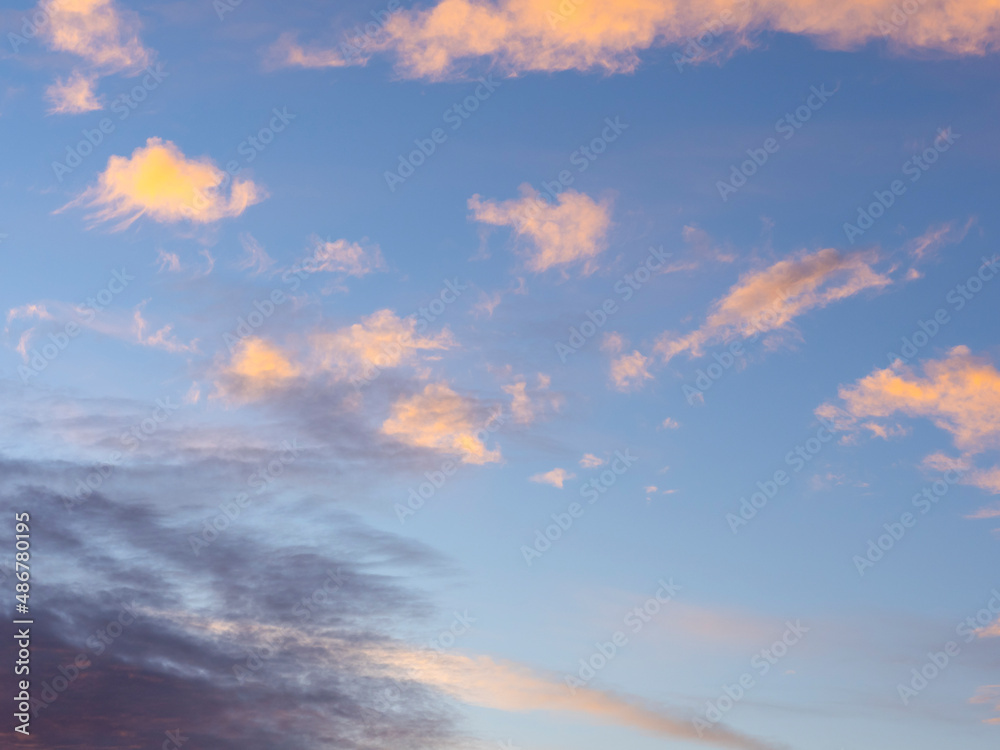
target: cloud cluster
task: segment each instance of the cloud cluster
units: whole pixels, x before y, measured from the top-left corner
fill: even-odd
[[[40,26],[42,39],[54,50],[75,55],[82,59],[84,66],[75,70],[66,80],[60,79],[47,90],[47,95],[52,103],[51,113],[80,113],[98,109],[102,106],[94,91],[97,79],[101,76],[120,72],[135,73],[152,63],[153,55],[142,43],[138,36],[139,24],[135,13],[120,10],[113,0],[43,0],[39,7],[48,17]]]
[[[894,421],[895,415],[927,419],[950,435],[954,445],[962,454],[958,457],[949,457],[939,453],[928,456],[924,462],[926,467],[943,471],[951,469],[963,472],[963,482],[1000,495],[1000,466],[976,469],[971,460],[982,453],[1000,451],[1000,372],[985,358],[974,356],[967,346],[956,346],[943,358],[924,362],[922,375],[899,359],[890,367],[876,370],[852,385],[839,387],[840,404],[826,403],[816,409],[817,415],[833,421],[839,429],[849,432],[867,431],[881,438],[903,433],[901,426]]]
[[[607,248],[607,235],[611,225],[610,206],[606,201],[597,202],[585,194],[570,189],[559,193],[555,204],[544,201],[530,185],[522,185],[520,190],[522,197],[500,202],[484,200],[477,194],[467,202],[474,220],[487,224],[512,227],[516,235],[526,241],[525,258],[527,268],[537,274],[555,268],[565,271],[568,266],[582,264],[584,275],[596,270],[596,257]]]
[[[61,210],[76,205],[86,205],[94,210],[90,218],[96,222],[117,221],[114,230],[124,230],[144,214],[161,223],[187,221],[198,223],[209,223],[242,214],[249,206],[258,203],[266,197],[265,191],[248,179],[233,179],[226,194],[228,175],[206,158],[190,159],[172,142],[151,136],[143,147],[136,148],[130,157],[112,156],[97,183]]]
[[[531,71],[598,70],[609,74],[631,72],[639,65],[641,52],[659,46],[681,47],[681,59],[690,62],[754,44],[757,37],[774,32],[804,36],[829,49],[853,49],[874,41],[885,41],[895,54],[941,53],[951,55],[983,55],[1000,47],[1000,8],[990,0],[926,0],[910,13],[894,0],[849,0],[833,5],[816,0],[709,0],[695,4],[637,0],[604,3],[575,0],[554,3],[549,0],[441,0],[431,7],[406,9],[393,14],[373,47],[395,55],[399,72],[408,77],[438,80],[460,75],[476,62],[513,76]],[[279,62],[310,67],[341,66],[350,62],[338,51],[306,51],[287,38],[279,43]],[[697,39],[708,39],[709,51]]]

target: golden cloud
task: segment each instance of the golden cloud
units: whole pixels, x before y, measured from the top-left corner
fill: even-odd
[[[246,395],[256,395],[280,385],[300,374],[300,370],[285,353],[271,343],[256,337],[250,337],[241,341],[234,352],[230,363],[223,373],[226,383],[219,390],[230,395],[239,391]]]
[[[226,196],[225,188],[229,176],[206,158],[188,159],[174,143],[153,137],[148,139],[146,145],[135,149],[130,157],[112,156],[97,183],[65,207],[84,204],[95,209],[90,218],[97,222],[116,221],[115,230],[125,229],[141,216],[146,215],[159,222],[176,222],[184,220],[199,223],[208,223],[239,215],[266,197],[265,191],[248,179],[235,179]]]
[[[757,36],[777,32],[807,37],[822,47],[843,50],[858,48],[872,41],[884,42],[896,54],[984,55],[1000,47],[1000,9],[994,0],[924,0],[910,13],[896,0],[848,0],[834,4],[813,0],[708,0],[696,3],[677,3],[658,0],[621,0],[613,3],[578,0],[442,0],[431,7],[402,10],[392,15],[371,48],[395,54],[398,69],[403,76],[436,80],[457,76],[476,62],[513,76],[530,71],[598,70],[609,74],[632,72],[639,64],[641,51],[668,45],[680,48],[675,56],[678,66],[731,53],[735,48],[753,46]],[[279,64],[322,67],[352,64],[340,50],[305,50],[287,36],[280,39],[272,54]]]
[[[527,240],[526,263],[529,270],[540,273],[552,268],[561,268],[582,262],[584,275],[596,269],[596,257],[607,247],[607,234],[611,224],[609,203],[598,203],[585,194],[570,189],[558,194],[556,204],[547,202],[528,184],[520,187],[522,198],[498,202],[483,199],[476,194],[467,202],[473,218],[480,222],[500,226],[511,226],[518,237]]]
[[[463,463],[482,464],[501,461],[500,448],[489,450],[485,443],[490,433],[497,429],[502,418],[495,415],[483,415],[473,401],[456,393],[446,383],[433,383],[427,385],[422,392],[398,400],[392,405],[391,416],[382,424],[382,433],[410,446],[429,449],[460,456]]]
[[[892,283],[890,279],[874,270],[871,264],[877,259],[873,253],[842,254],[834,249],[829,248],[810,253],[800,253],[762,270],[744,274],[722,299],[715,302],[704,324],[696,330],[682,337],[663,334],[656,343],[655,350],[666,362],[684,351],[693,357],[703,355],[705,346],[780,330],[789,326],[795,318],[809,311],[849,297],[867,289],[880,289]]]

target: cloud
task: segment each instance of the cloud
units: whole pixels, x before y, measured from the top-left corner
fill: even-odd
[[[269,68],[288,67],[319,68],[342,67],[354,65],[363,65],[367,60],[366,56],[354,55],[349,57],[344,55],[340,50],[319,48],[308,50],[298,43],[294,34],[285,32],[269,49],[266,56],[266,63]]]
[[[248,271],[253,275],[259,275],[265,273],[276,263],[267,253],[263,246],[248,231],[239,235],[241,245],[245,253],[245,257],[237,265],[238,269]]]
[[[706,346],[784,329],[797,317],[811,310],[821,308],[869,289],[880,289],[892,283],[890,279],[874,270],[872,266],[877,257],[869,252],[843,254],[834,249],[829,248],[810,253],[802,252],[762,270],[744,274],[725,296],[714,303],[706,320],[700,328],[684,336],[665,334],[656,342],[655,350],[666,363],[682,352],[692,357],[702,356]]]
[[[583,468],[595,468],[604,464],[604,460],[591,453],[587,453],[579,460],[579,465]]]
[[[422,336],[417,331],[420,323],[413,317],[401,318],[391,310],[382,309],[364,318],[358,323],[329,332],[318,332],[311,335],[309,357],[313,367],[333,375],[335,379],[344,381],[369,377],[379,369],[393,368],[418,363],[421,352],[443,351],[453,347],[455,343],[448,327],[436,335]]]
[[[457,394],[446,383],[429,383],[423,391],[411,396],[402,397],[392,404],[391,415],[382,425],[382,433],[408,446],[429,449],[444,453],[458,455],[464,463],[477,464],[498,462],[502,459],[499,447],[489,450],[486,446],[486,439],[501,423],[496,414],[483,415],[473,400]]]
[[[349,750],[391,747],[452,748],[458,740],[450,697],[413,679],[395,681],[376,674],[381,665],[368,654],[395,640],[396,623],[427,623],[435,611],[411,580],[439,577],[443,560],[429,549],[366,526],[359,519],[314,503],[276,509],[256,530],[249,510],[198,556],[192,554],[187,535],[200,534],[205,518],[220,511],[210,503],[195,509],[176,487],[189,476],[216,498],[232,497],[234,488],[220,461],[146,465],[139,492],[115,491],[111,480],[70,514],[57,486],[92,469],[74,464],[13,463],[0,457],[0,512],[31,511],[33,541],[50,551],[45,601],[33,602],[32,669],[42,675],[69,674],[68,685],[34,692],[32,735],[34,746],[52,748],[100,747],[112,736],[116,746],[141,748],[165,745],[165,732],[178,730],[192,745],[220,750],[308,750],[330,744]],[[293,515],[325,530],[321,544],[310,543],[284,523]],[[239,461],[245,477],[255,470],[252,461]],[[5,603],[0,612],[13,619],[13,604]]]
[[[719,725],[699,730],[690,719],[680,717],[631,697],[584,687],[570,691],[563,681],[540,674],[521,664],[479,655],[468,655],[449,652],[405,651],[396,649],[372,655],[395,673],[434,687],[466,703],[511,712],[546,711],[584,715],[591,720],[641,731],[653,735],[746,750],[773,750],[774,746]]]
[[[903,432],[891,420],[897,415],[927,419],[950,435],[954,446],[962,452],[958,459],[936,453],[924,458],[924,467],[941,471],[953,470],[963,473],[961,481],[1000,495],[1000,465],[977,470],[970,459],[983,453],[1000,451],[1000,372],[986,359],[972,355],[968,347],[957,345],[943,359],[924,361],[922,375],[899,359],[889,368],[877,369],[851,386],[841,386],[837,391],[842,404],[825,403],[816,409],[817,415],[832,420],[838,429],[853,432],[864,430],[886,437]],[[987,511],[978,517],[991,517]]]
[[[1000,714],[1000,685],[986,685],[978,688],[976,694],[968,701],[973,704],[993,704],[993,711]],[[1000,724],[1000,716],[984,720],[984,723],[993,724]]]
[[[530,476],[529,480],[536,483],[548,484],[563,490],[564,482],[573,479],[577,476],[561,468],[555,468],[547,472],[541,473]]]
[[[102,105],[94,90],[96,77],[75,71],[67,80],[60,78],[46,90],[46,96],[52,104],[49,110],[49,114],[75,114],[98,110],[102,109]]]
[[[143,45],[138,36],[138,17],[134,13],[120,11],[112,0],[48,0],[41,5],[49,17],[48,22],[41,25],[41,33],[47,44],[55,50],[77,55],[92,67],[108,73],[139,70],[150,64],[153,55]]]
[[[178,253],[169,253],[159,248],[157,257],[158,265],[158,272],[168,271],[173,272],[179,272],[182,268]]]
[[[816,0],[763,0],[753,4],[723,0],[684,4],[636,0],[608,3],[574,0],[558,5],[546,0],[442,0],[431,7],[401,10],[388,20],[378,46],[396,55],[398,69],[404,76],[437,80],[457,76],[474,63],[512,75],[533,71],[596,70],[608,73],[630,73],[640,64],[639,52],[658,46],[679,46],[675,60],[689,63],[727,53],[741,46],[753,46],[757,37],[774,32],[805,36],[825,48],[845,50],[883,39],[895,54],[937,53],[980,56],[996,50],[1000,41],[1000,9],[990,0],[928,0],[914,14],[901,13],[895,0],[848,0],[833,7]],[[337,53],[328,52],[330,64],[342,64]],[[308,57],[321,62],[317,52]]]
[[[342,239],[334,241],[325,241],[314,235],[311,239],[312,253],[298,264],[306,271],[315,272],[319,271],[342,274],[347,276],[362,277],[374,271],[385,270],[386,265],[378,245],[365,246]]]
[[[221,374],[222,381],[217,383],[221,392],[230,395],[260,395],[300,375],[300,370],[284,352],[266,340],[255,337],[248,337],[240,342],[233,354],[230,362]]]
[[[945,247],[960,243],[968,233],[974,223],[974,219],[969,219],[965,224],[959,225],[954,222],[948,222],[929,227],[922,235],[911,240],[904,247],[905,252],[913,258],[916,264],[934,257]]]
[[[188,159],[174,143],[153,137],[148,139],[145,146],[136,148],[130,157],[112,156],[97,183],[61,210],[81,203],[96,210],[89,218],[97,222],[118,221],[113,230],[124,230],[144,214],[161,223],[185,221],[208,223],[239,215],[266,197],[265,191],[248,179],[233,179],[227,197],[225,189],[229,176],[206,158]]]
[[[502,386],[502,391],[511,396],[511,412],[515,422],[519,424],[532,424],[541,412],[556,411],[561,407],[563,400],[562,395],[550,393],[551,377],[543,373],[537,373],[537,387],[530,388],[525,380],[521,379],[514,383]]]
[[[520,187],[522,198],[498,202],[482,199],[478,194],[469,199],[468,206],[475,221],[500,226],[511,226],[517,236],[526,242],[525,259],[527,268],[537,274],[556,267],[565,272],[567,266],[582,264],[582,272],[587,275],[597,269],[596,257],[607,248],[607,235],[611,225],[610,206],[606,201],[598,203],[585,194],[570,189],[558,194],[556,205],[543,200],[531,186],[525,184]]]
[[[661,423],[661,427],[665,429],[677,429],[681,426],[676,420],[670,417],[666,417]]]
[[[133,331],[137,342],[142,345],[156,348],[160,348],[173,353],[182,352],[192,352],[197,350],[197,340],[193,340],[187,344],[180,342],[172,332],[173,324],[166,324],[154,332],[147,333],[150,324],[142,316],[142,307],[147,303],[143,302],[133,311]]]
[[[632,353],[620,356],[612,360],[610,367],[610,378],[616,389],[620,391],[627,391],[640,387],[645,380],[652,379],[652,375],[648,370],[648,358],[635,349]]]
[[[39,25],[41,37],[51,49],[79,56],[84,66],[73,71],[67,80],[59,79],[45,92],[52,103],[49,113],[74,114],[101,109],[102,105],[93,90],[99,77],[120,72],[137,73],[152,62],[153,54],[144,47],[138,36],[138,17],[134,12],[120,10],[112,0],[43,0],[38,7],[48,18]]]

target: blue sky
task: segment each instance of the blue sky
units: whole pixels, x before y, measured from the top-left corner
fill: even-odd
[[[1,254],[4,506],[35,520],[36,691],[127,601],[141,613],[77,685],[36,711],[23,747],[93,747],[113,736],[147,747],[178,726],[195,747],[267,747],[768,748],[994,747],[1000,714],[996,561],[1000,382],[995,336],[997,167],[995,57],[1000,8],[985,0],[924,4],[894,21],[892,4],[738,3],[717,35],[727,4],[442,1],[422,6],[305,2],[282,6],[60,0],[5,10],[0,124],[5,136]],[[946,665],[913,677],[952,642]],[[353,29],[368,22],[372,31],[348,54]],[[125,696],[115,685],[125,675],[137,686]],[[24,18],[46,16],[29,38]]]

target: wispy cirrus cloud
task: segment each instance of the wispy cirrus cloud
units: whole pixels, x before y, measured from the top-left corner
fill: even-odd
[[[878,290],[891,284],[893,280],[873,267],[879,256],[872,252],[843,253],[833,248],[826,248],[811,253],[801,252],[761,270],[744,273],[726,295],[714,303],[704,323],[697,329],[685,335],[664,334],[656,342],[655,351],[666,363],[683,352],[692,357],[702,356],[706,346],[746,338],[756,334],[778,332],[789,327],[796,318],[808,312],[848,298],[866,290]]]

